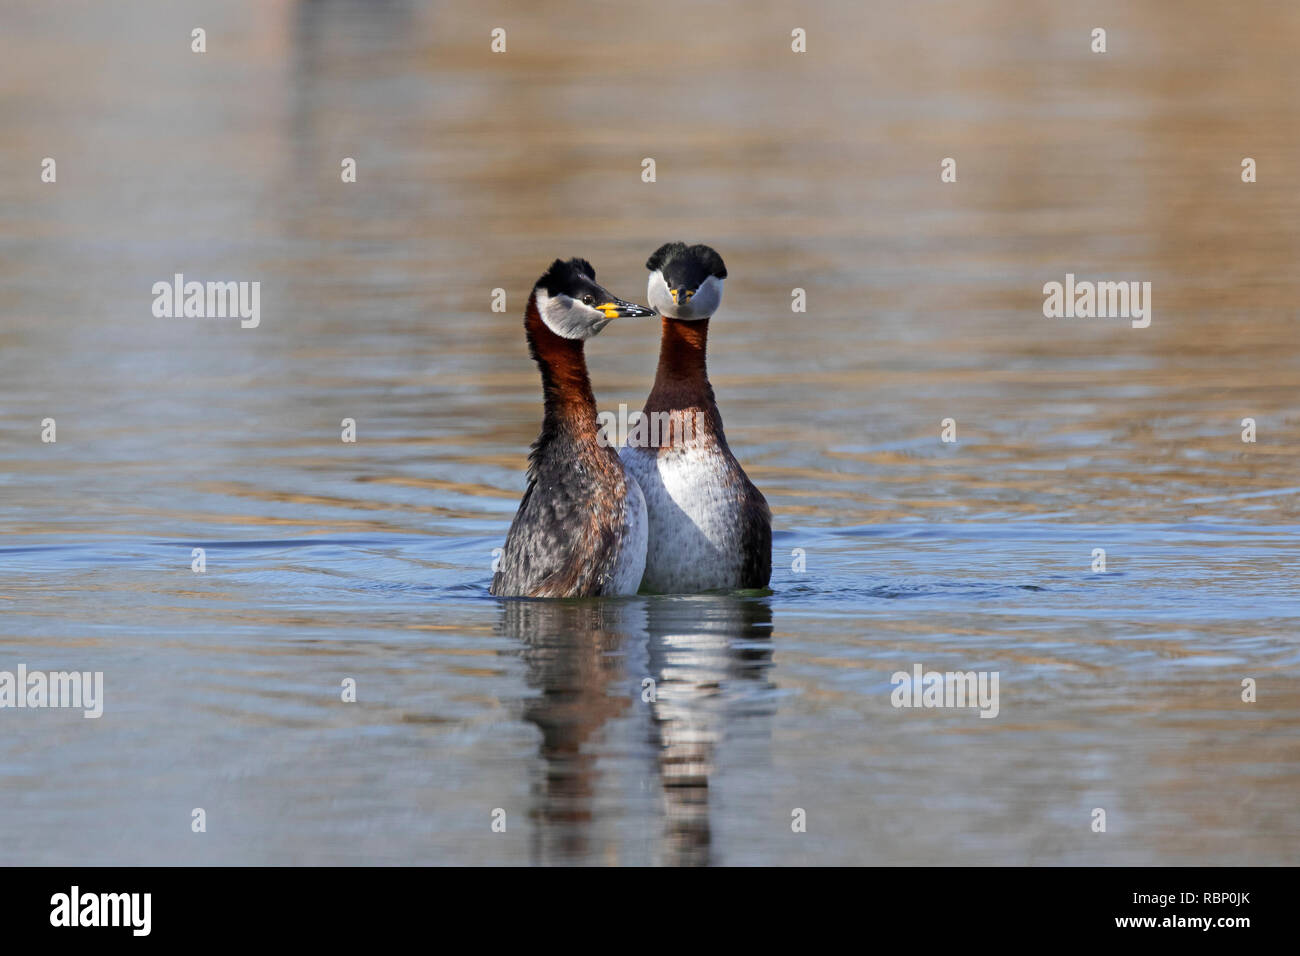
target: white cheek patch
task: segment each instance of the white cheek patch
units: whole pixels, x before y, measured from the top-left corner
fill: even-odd
[[[674,318],[678,317],[677,309],[662,273],[659,269],[649,274],[647,297],[649,305],[663,315]]]
[[[555,334],[567,339],[586,339],[600,332],[610,320],[600,311],[578,302],[569,296],[562,294],[551,296],[539,287],[536,291],[537,309],[544,322]]]
[[[539,288],[536,295],[538,312],[547,326],[556,334],[565,338],[580,338],[572,327],[571,318],[574,302],[569,296],[563,295],[552,296]]]
[[[722,296],[724,280],[714,276],[709,276],[700,286],[690,303],[693,310],[699,317],[707,317],[712,315],[719,307]]]
[[[709,318],[716,310],[722,298],[723,280],[712,276],[705,279],[689,302],[675,303],[661,270],[650,273],[647,292],[649,304],[663,315],[672,318],[687,320]]]

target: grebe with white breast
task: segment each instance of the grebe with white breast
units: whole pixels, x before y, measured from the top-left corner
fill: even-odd
[[[676,242],[663,245],[649,259],[648,303],[663,315],[660,357],[655,382],[643,410],[646,417],[667,415],[667,440],[661,436],[657,447],[628,444],[620,454],[624,464],[640,486],[646,500],[649,531],[643,590],[665,593],[692,593],[710,590],[767,588],[771,573],[771,518],[766,499],[750,480],[728,446],[706,367],[708,324],[720,303],[727,270],[719,253],[707,246]]]

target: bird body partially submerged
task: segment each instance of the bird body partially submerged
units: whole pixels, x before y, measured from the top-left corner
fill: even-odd
[[[771,518],[767,502],[745,473],[728,446],[707,371],[706,359],[709,319],[720,302],[726,270],[720,256],[709,247],[669,243],[650,257],[649,302],[663,314],[660,357],[655,382],[644,408],[646,416],[666,414],[670,421],[695,421],[693,431],[673,427],[657,446],[629,443],[620,454],[624,463],[646,498],[649,532],[643,590],[665,593],[689,593],[725,589],[767,588],[771,573]]]
[[[598,440],[597,411],[586,366],[582,343],[618,316],[650,316],[653,311],[613,297],[594,281],[594,270],[583,260],[556,261],[532,289],[525,315],[525,331],[531,354],[541,373],[545,408],[542,431],[530,452],[527,488],[511,527],[489,592],[499,596],[558,598],[634,594],[644,571],[648,522],[644,498],[634,479],[628,476],[615,451]]]

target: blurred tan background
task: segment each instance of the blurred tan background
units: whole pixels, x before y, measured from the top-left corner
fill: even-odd
[[[1289,3],[818,3],[507,4],[489,13],[474,4],[301,2],[7,6],[0,281],[9,428],[60,405],[84,421],[110,397],[143,414],[132,381],[156,391],[183,376],[192,400],[178,424],[247,389],[256,368],[270,374],[288,442],[325,406],[404,432],[391,403],[351,391],[360,376],[442,391],[434,440],[463,435],[466,415],[512,455],[536,427],[535,377],[517,330],[529,284],[554,255],[586,255],[611,289],[634,298],[644,293],[644,257],[666,239],[710,242],[722,251],[733,275],[714,333],[713,368],[729,425],[769,484],[797,496],[823,489],[827,472],[900,483],[897,493],[841,502],[847,522],[896,513],[924,516],[956,499],[1015,511],[1081,508],[1088,518],[1169,508],[1166,491],[1264,490],[1288,478],[1298,445],[1296,318],[1297,7]],[[256,334],[150,316],[148,286],[181,270],[197,279],[261,279],[265,319]],[[1065,276],[1153,282],[1154,324],[1142,331],[1116,320],[1044,320],[1041,286]],[[601,403],[640,403],[654,374],[653,326],[614,328],[590,347]],[[946,416],[958,417],[961,437],[1008,461],[1025,483],[1006,497],[982,489],[981,465],[954,448],[932,468],[894,470],[879,446],[901,441],[923,460],[939,453],[931,439]],[[1063,455],[1086,445],[1099,459],[1066,490],[1054,484]],[[1250,414],[1261,423],[1249,470],[1220,468],[1241,454],[1239,419]],[[1167,466],[1165,490],[1127,506],[1114,493],[1149,480]],[[43,156],[58,159],[58,185],[39,182]],[[358,160],[358,183],[340,183],[341,158]],[[957,159],[958,183],[939,182],[941,158]],[[789,312],[793,287],[807,289],[809,313]],[[207,29],[208,53],[190,53],[192,27]],[[1258,161],[1258,183],[1240,182],[1243,156]],[[1107,29],[1108,53],[1090,52],[1093,27]],[[509,292],[505,315],[487,309],[495,287]],[[807,30],[808,53],[790,52],[792,28]],[[495,26],[507,29],[507,53],[489,52]],[[641,182],[641,159],[656,159],[657,183]],[[1273,502],[1277,517],[1296,517],[1292,498]],[[957,482],[927,506],[933,480]]]

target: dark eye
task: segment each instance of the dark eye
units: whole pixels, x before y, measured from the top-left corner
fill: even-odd
[[[588,294],[582,297],[582,302],[589,306],[594,304],[594,298],[592,295]]]

